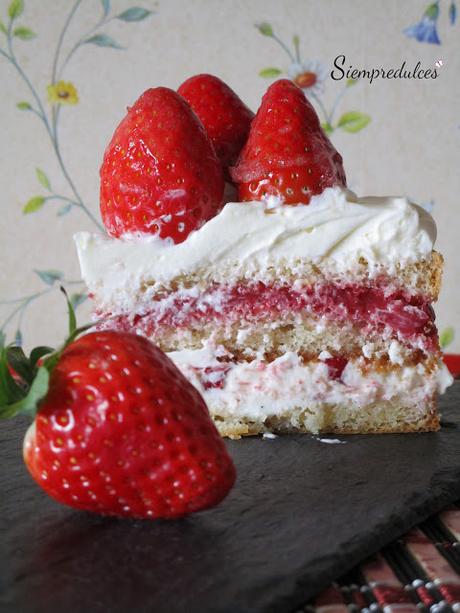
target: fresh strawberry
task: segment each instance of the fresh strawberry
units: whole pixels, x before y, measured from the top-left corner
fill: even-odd
[[[38,411],[24,441],[24,460],[32,476],[47,493],[60,502],[79,509],[109,515],[142,518],[174,518],[217,505],[227,494],[235,481],[235,469],[199,392],[190,384],[166,355],[144,338],[131,334],[111,331],[89,333],[69,343],[62,351],[50,355],[38,371],[27,396],[1,408],[0,416],[10,417],[21,410]],[[4,347],[3,359],[8,352]]]
[[[460,378],[460,354],[444,354],[443,357],[444,362],[454,378]]]
[[[252,123],[248,139],[242,151],[235,167],[231,169],[231,176],[239,188],[239,197],[240,201],[255,200],[262,200],[270,196],[276,196],[285,204],[309,203],[312,196],[321,193],[325,188],[336,185],[345,186],[346,180],[341,157],[322,130],[316,112],[299,87],[288,80],[280,80],[270,86],[263,98],[261,105]]]
[[[116,130],[106,150],[100,173],[101,179],[100,204],[102,219],[109,234],[116,237],[131,232],[158,233],[161,238],[171,238],[178,244],[219,211],[222,205],[224,185],[222,169],[211,142],[199,120],[183,98],[169,88],[159,87],[145,91],[130,109]]]
[[[248,108],[231,88],[218,77],[208,74],[199,74],[188,79],[179,87],[178,92],[189,104],[201,121],[211,139],[222,165],[226,168],[234,164],[247,138],[254,113]]]
[[[349,360],[341,356],[334,356],[336,357],[326,358],[325,362],[328,368],[328,373],[330,378],[334,380],[340,379],[345,368]]]

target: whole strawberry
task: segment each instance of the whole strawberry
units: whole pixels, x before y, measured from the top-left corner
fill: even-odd
[[[162,238],[171,238],[177,243],[184,241],[191,232],[197,229],[218,212],[222,205],[224,185],[222,169],[211,142],[199,120],[183,98],[169,88],[159,87],[145,91],[130,109],[116,130],[105,152],[101,171],[100,206],[103,222],[109,234],[116,237],[132,232],[158,234]]]
[[[278,197],[283,204],[309,203],[312,196],[321,193],[325,188],[338,185],[346,186],[346,179],[341,157],[323,131],[315,111],[299,87],[288,80],[279,80],[269,87],[263,98],[261,105],[252,123],[248,139],[241,153],[236,166],[231,169],[231,176],[238,185],[240,201],[263,200],[270,196]]]
[[[222,165],[226,168],[234,164],[243,146],[247,139],[251,123],[255,114],[248,108],[231,88],[218,77],[208,74],[199,74],[188,79],[179,87],[178,92],[189,104],[201,121],[211,140]]]
[[[76,508],[108,515],[142,518],[175,518],[216,505],[227,495],[235,480],[235,469],[200,394],[184,377],[167,356],[145,339],[131,334],[106,331],[89,333],[68,344],[60,354],[51,354],[40,369],[23,407],[30,410],[40,396],[35,420],[26,435],[24,443],[24,460],[32,476],[47,493],[60,502]],[[3,416],[11,416],[14,412],[11,406],[2,408]]]

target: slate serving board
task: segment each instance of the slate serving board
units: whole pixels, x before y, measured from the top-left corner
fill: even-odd
[[[22,463],[20,450],[25,423],[15,422],[0,424],[0,606],[2,612],[38,613],[56,611],[67,613],[122,612],[159,613],[234,613],[291,612],[335,578],[448,503],[460,498],[460,381],[442,398],[443,429],[435,434],[360,436],[339,437],[345,444],[325,444],[311,436],[286,436],[271,440],[252,438],[227,443],[239,470],[238,483],[226,501],[216,509],[176,522],[148,522],[105,519],[65,508],[48,499],[29,478]]]

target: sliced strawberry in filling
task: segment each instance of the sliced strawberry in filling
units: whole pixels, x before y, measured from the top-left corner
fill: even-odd
[[[341,379],[342,374],[348,362],[347,358],[340,356],[336,356],[324,360],[328,367],[328,373],[330,378],[334,380]]]
[[[210,366],[203,368],[194,368],[194,369],[200,380],[203,386],[206,390],[213,388],[221,389],[224,387],[226,376],[231,367],[227,365],[220,366]]]

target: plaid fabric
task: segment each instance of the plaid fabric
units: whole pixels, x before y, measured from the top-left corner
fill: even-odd
[[[418,612],[437,613],[460,612],[460,502],[428,520],[337,581],[299,611],[321,613],[348,613],[352,612],[373,613],[407,613]]]

